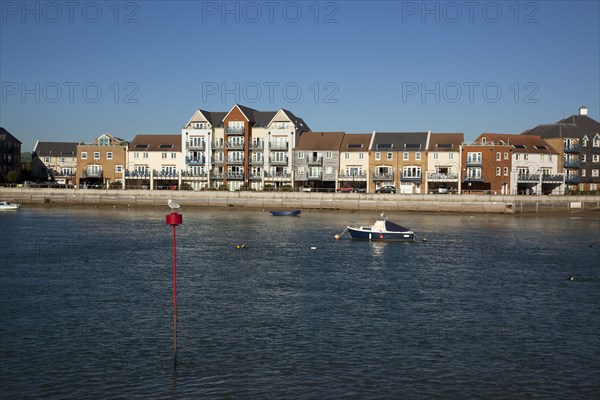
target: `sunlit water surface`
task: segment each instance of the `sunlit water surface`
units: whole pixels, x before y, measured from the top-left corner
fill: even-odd
[[[390,213],[390,218],[429,240],[412,243],[372,243],[333,239],[348,224],[369,224],[378,213],[323,212],[304,210],[300,217],[273,217],[262,211],[183,209],[183,225],[177,228],[178,334],[178,369],[173,370],[173,284],[171,228],[165,224],[166,210],[35,208],[0,214],[0,398],[304,398],[599,398],[600,389],[600,244],[592,244],[600,238],[599,214],[509,216]]]

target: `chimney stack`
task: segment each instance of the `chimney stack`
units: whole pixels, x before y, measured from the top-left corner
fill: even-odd
[[[579,115],[581,116],[583,116],[587,115],[588,111],[587,107],[585,106],[581,106],[579,109]]]

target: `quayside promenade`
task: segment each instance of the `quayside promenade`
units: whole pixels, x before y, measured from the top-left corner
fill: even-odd
[[[533,196],[464,194],[460,195],[402,194],[328,193],[298,192],[271,192],[187,191],[110,190],[86,189],[7,188],[2,187],[0,191],[0,199],[27,205],[127,206],[131,207],[152,206],[167,206],[167,200],[171,198],[184,207],[233,207],[263,209],[312,209],[356,211],[382,210],[390,212],[395,211],[478,213],[512,214],[544,212],[568,212],[600,210],[600,196]]]

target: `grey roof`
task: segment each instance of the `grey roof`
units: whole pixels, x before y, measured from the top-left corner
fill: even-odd
[[[213,127],[217,127],[222,126],[222,121],[227,114],[227,112],[212,112],[208,111],[200,110],[202,113]]]
[[[311,130],[302,118],[298,117],[290,111],[282,108],[282,109],[290,119],[296,126],[300,131],[301,132],[307,132],[311,131]]]
[[[5,141],[8,139],[10,139],[19,143],[22,144],[15,136],[8,132],[5,128],[1,127],[0,128],[0,139],[3,139],[1,140]]]
[[[535,127],[527,130],[521,133],[523,135],[534,135],[539,136],[545,139],[552,138],[560,138],[564,137],[569,138],[583,138],[586,132],[576,125],[571,123],[556,123],[554,124],[542,124]]]
[[[278,112],[274,111],[257,111],[255,110],[253,114],[254,125],[252,126],[259,127],[266,127],[276,114]]]
[[[44,142],[38,141],[33,151],[38,157],[51,156],[76,156],[77,152],[77,142]]]
[[[586,115],[573,115],[571,116],[559,121],[558,123],[565,123],[577,125],[583,132],[589,136],[592,135],[592,136],[600,132],[600,122],[596,121],[588,116]]]
[[[372,145],[370,150],[373,151],[426,151],[428,132],[375,132]]]

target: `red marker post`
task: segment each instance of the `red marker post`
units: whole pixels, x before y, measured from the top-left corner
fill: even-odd
[[[173,268],[173,298],[174,320],[174,346],[173,365],[176,369],[177,355],[177,290],[176,267],[177,263],[176,256],[176,227],[182,223],[182,216],[179,212],[178,214],[172,206],[172,212],[166,215],[166,223],[172,226]]]

